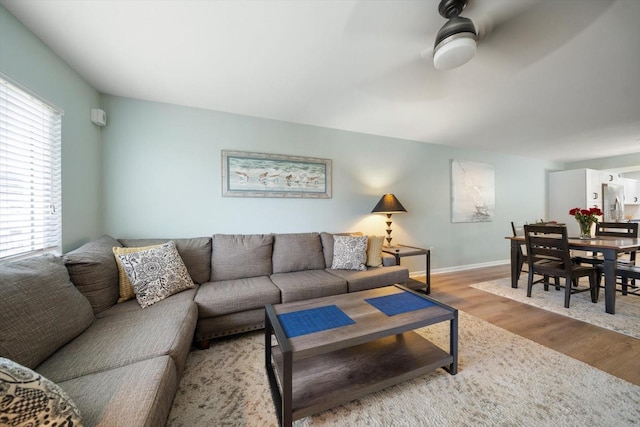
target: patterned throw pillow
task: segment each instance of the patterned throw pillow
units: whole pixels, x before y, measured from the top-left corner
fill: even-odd
[[[177,250],[174,242],[171,241],[158,247],[128,254],[118,255],[126,273],[132,284],[137,300],[143,309],[181,291],[194,287],[193,282]]]
[[[368,236],[367,256],[367,260],[366,265],[369,267],[378,267],[382,265],[382,249],[384,242],[385,236]]]
[[[141,247],[113,247],[112,250],[118,267],[119,289],[119,298],[117,302],[121,303],[134,298],[135,294],[133,287],[125,271],[121,261],[118,255],[129,254],[163,246],[160,244],[156,245]]]
[[[33,371],[9,359],[0,357],[0,425],[7,426],[38,426],[42,425],[71,427],[72,426],[81,426],[82,422],[79,410],[64,391],[57,385]]]
[[[334,245],[333,262],[330,269],[361,270],[363,271],[367,269],[365,264],[367,259],[367,236],[355,237],[357,236],[344,236],[334,235]]]

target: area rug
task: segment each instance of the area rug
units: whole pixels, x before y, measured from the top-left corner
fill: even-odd
[[[629,426],[640,422],[640,387],[632,384],[460,311],[459,372],[453,377],[441,369],[404,383],[376,392],[357,400],[294,422],[295,426],[584,426]],[[278,426],[264,367],[264,335],[258,331],[215,342],[209,350],[191,351],[168,421],[168,426]],[[448,350],[448,324],[444,323],[417,330],[420,334]]]
[[[605,312],[604,290],[600,289],[599,301],[595,304],[591,302],[589,291],[571,295],[569,308],[564,308],[564,288],[557,291],[551,286],[549,291],[544,291],[543,285],[534,285],[531,298],[526,296],[527,281],[525,274],[520,280],[516,289],[512,288],[510,278],[501,279],[474,284],[471,287],[527,304],[611,330],[640,339],[640,296],[634,295],[623,295],[617,292],[615,316]]]

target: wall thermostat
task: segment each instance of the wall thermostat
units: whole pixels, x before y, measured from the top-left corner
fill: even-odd
[[[106,112],[104,110],[95,108],[91,110],[91,122],[98,126],[106,126],[107,122]]]

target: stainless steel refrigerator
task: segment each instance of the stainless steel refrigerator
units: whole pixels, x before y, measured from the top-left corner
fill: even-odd
[[[625,220],[624,215],[624,186],[615,184],[603,184],[603,218],[604,222],[622,222]]]

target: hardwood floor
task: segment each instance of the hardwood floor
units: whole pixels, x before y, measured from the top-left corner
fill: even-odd
[[[640,340],[544,310],[472,288],[468,285],[480,282],[502,278],[509,276],[509,265],[431,275],[431,296],[436,299],[516,334],[529,339],[635,384],[640,386]],[[414,278],[424,282],[424,276]]]

